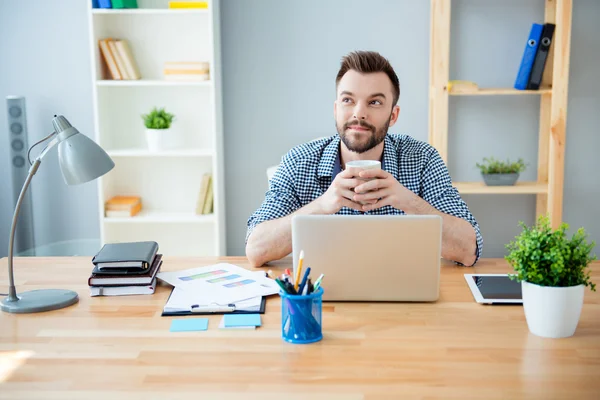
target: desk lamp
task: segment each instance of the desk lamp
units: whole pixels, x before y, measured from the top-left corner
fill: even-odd
[[[55,131],[29,148],[27,159],[31,165],[26,180],[18,198],[12,222],[9,243],[8,256],[9,290],[8,297],[3,300],[0,307],[3,311],[11,313],[30,313],[54,310],[69,306],[78,302],[78,296],[76,292],[68,290],[54,289],[34,290],[17,294],[14,282],[13,269],[13,248],[17,219],[21,205],[32,178],[37,171],[42,159],[53,146],[58,145],[58,156],[63,177],[67,185],[74,185],[84,183],[95,179],[109,172],[115,165],[113,161],[99,145],[73,127],[64,116],[54,116],[52,122]],[[51,139],[32,164],[29,155],[33,147],[49,139]]]

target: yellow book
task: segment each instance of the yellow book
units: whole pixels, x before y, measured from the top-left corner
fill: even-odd
[[[107,76],[102,79],[109,79],[111,78],[115,80],[121,80],[122,77],[117,66],[116,60],[113,55],[111,51],[108,43],[110,39],[99,39],[99,45],[101,53],[106,64],[107,68],[110,73],[110,78]]]
[[[122,55],[118,50],[116,44],[116,42],[113,38],[108,41],[109,48],[115,59],[118,68],[123,80],[127,80],[132,79],[127,72],[125,66],[125,62]]]
[[[208,2],[202,1],[170,1],[169,4],[169,8],[174,9],[190,9],[195,8],[204,9],[208,8]]]
[[[211,178],[211,174],[207,173],[203,175],[200,187],[199,196],[197,200],[196,209],[196,214],[199,215],[203,214],[204,206],[206,201],[208,190],[210,184]]]
[[[141,79],[141,76],[139,70],[127,41],[124,39],[120,39],[115,41],[115,45],[121,58],[123,59],[124,67],[127,72],[128,78],[136,80]]]
[[[204,204],[203,210],[202,214],[211,214],[213,209],[213,185],[212,176],[209,181],[208,192],[207,190],[206,200]]]

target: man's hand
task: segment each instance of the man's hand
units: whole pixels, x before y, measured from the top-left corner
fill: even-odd
[[[407,212],[412,212],[411,208],[415,206],[415,201],[418,201],[418,195],[406,188],[390,174],[383,170],[378,170],[372,169],[370,170],[364,170],[359,173],[359,177],[363,179],[373,179],[367,182],[363,182],[354,188],[354,193],[352,200],[356,202],[367,202],[371,203],[362,206],[361,211],[370,211],[388,205],[400,210]]]
[[[348,168],[337,175],[328,189],[324,194],[314,202],[318,202],[323,214],[336,214],[343,206],[359,211],[364,211],[363,207],[364,206],[354,200],[355,195],[354,188],[364,183],[363,181],[357,178],[361,170],[357,168]]]

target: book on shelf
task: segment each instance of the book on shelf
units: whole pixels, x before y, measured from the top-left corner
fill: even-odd
[[[137,242],[106,243],[92,259],[92,262],[95,266],[92,273],[97,274],[110,275],[121,274],[125,275],[132,274],[144,274],[150,268],[159,248],[158,243],[154,241],[141,241]]]
[[[555,24],[547,23],[542,25],[534,23],[531,28],[521,60],[521,62],[515,82],[514,88],[520,90],[539,90],[541,83],[547,58],[549,53],[555,26]]]
[[[527,89],[532,90],[538,90],[540,87],[551,45],[555,28],[555,24],[550,23],[546,23],[543,28],[540,39],[539,45],[537,49],[531,72],[527,86]]]
[[[205,81],[210,79],[209,69],[210,71],[209,62],[178,62],[166,61],[164,65],[163,73],[165,80],[182,81]]]
[[[130,275],[118,274],[96,274],[93,270],[88,280],[88,286],[135,286],[150,285],[155,278],[162,265],[162,254],[156,254],[152,262],[152,266],[146,271],[141,274]]]
[[[102,77],[105,79],[121,80],[123,79],[117,66],[116,59],[109,46],[109,39],[100,39],[99,44],[101,56],[101,60],[104,65],[102,69],[106,74]]]
[[[138,8],[137,1],[138,0],[112,0],[112,8],[116,9],[133,8]]]
[[[98,40],[100,49],[102,73],[104,79],[123,80],[136,80],[141,79],[140,73],[127,40],[121,39],[106,38]]]
[[[169,8],[172,9],[207,9],[208,7],[208,2],[204,1],[169,1]]]
[[[101,296],[109,296],[132,295],[145,295],[154,294],[156,287],[157,283],[157,279],[155,277],[149,285],[123,286],[90,286],[90,294],[92,297]]]
[[[140,196],[123,196],[119,195],[111,198],[105,204],[105,217],[132,217],[136,215],[140,212],[142,208],[142,204]]]
[[[112,8],[112,5],[111,0],[92,0],[92,7],[97,8]]]
[[[199,196],[197,202],[196,211],[196,215],[209,214],[212,212],[213,203],[212,174],[208,173],[205,173],[202,178],[200,187]]]

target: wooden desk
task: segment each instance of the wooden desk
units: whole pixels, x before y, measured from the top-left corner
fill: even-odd
[[[154,296],[89,297],[87,278],[91,270],[90,258],[18,258],[15,264],[18,289],[61,288],[77,290],[81,301],[70,308],[41,314],[15,315],[0,312],[0,399],[151,399],[340,399],[411,398],[504,399],[527,398],[600,399],[600,293],[586,290],[585,302],[577,332],[573,338],[555,340],[539,338],[529,333],[521,306],[483,306],[475,303],[463,277],[464,272],[498,273],[510,271],[503,260],[481,260],[474,269],[442,265],[441,299],[435,304],[404,304],[324,303],[324,341],[309,345],[293,345],[281,341],[279,297],[269,298],[262,327],[254,331],[224,331],[217,328],[221,316],[211,316],[208,331],[172,334],[169,329],[172,318],[161,317],[160,313],[170,290],[167,286],[158,287]],[[178,270],[224,261],[247,267],[245,258],[201,259],[176,259],[166,257],[163,270]],[[7,292],[7,261],[5,257],[0,262],[0,292]],[[600,263],[594,263],[592,278],[600,287]]]

